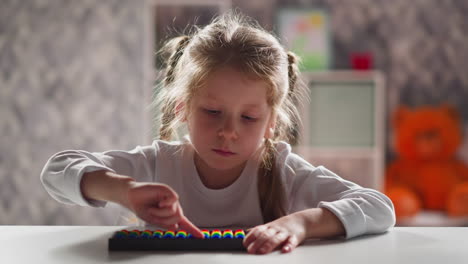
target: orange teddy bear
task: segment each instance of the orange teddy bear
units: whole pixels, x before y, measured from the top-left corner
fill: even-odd
[[[434,210],[442,210],[451,216],[468,216],[468,166],[456,158],[456,152],[461,143],[462,135],[460,120],[455,109],[447,105],[437,107],[423,107],[413,110],[401,106],[396,112],[393,121],[395,132],[395,147],[398,158],[387,167],[385,192],[394,203],[396,215],[399,219],[416,215],[421,209]]]

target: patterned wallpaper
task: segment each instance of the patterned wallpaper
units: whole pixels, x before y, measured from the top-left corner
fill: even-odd
[[[84,149],[92,151],[132,148],[136,145],[150,143],[151,116],[147,110],[151,85],[148,73],[151,64],[150,53],[149,12],[152,0],[80,0],[2,0],[0,6],[0,168],[0,224],[66,225],[71,224],[92,225],[117,223],[115,211],[61,205],[47,195],[39,181],[39,174],[48,157],[62,149]],[[233,0],[233,5],[257,19],[267,28],[274,29],[275,12],[277,7],[323,7],[330,12],[332,29],[334,68],[349,69],[349,55],[356,51],[372,51],[375,67],[386,74],[387,110],[390,114],[400,102],[413,106],[448,101],[458,106],[466,123],[468,122],[468,76],[468,18],[468,1],[462,0],[352,0],[283,0]],[[464,154],[468,161],[468,145],[464,145]]]
[[[0,224],[115,224],[115,214],[105,210],[76,207],[59,204],[46,193],[40,182],[39,175],[44,164],[52,154],[65,149],[84,149],[92,151],[101,151],[109,149],[128,149],[140,144],[148,144],[149,125],[146,117],[147,93],[143,90],[151,87],[144,84],[145,43],[148,39],[144,32],[144,1],[105,0],[99,1],[46,0],[18,1],[2,1],[0,9],[0,130],[2,135],[0,142]]]

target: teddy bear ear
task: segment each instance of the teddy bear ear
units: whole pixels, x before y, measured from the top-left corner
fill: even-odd
[[[395,127],[397,127],[401,122],[403,120],[408,116],[411,110],[406,106],[402,105],[400,105],[396,110],[392,120],[394,128]]]
[[[440,108],[441,110],[454,120],[459,120],[460,118],[459,112],[458,111],[454,105],[447,103],[445,103],[440,106]]]

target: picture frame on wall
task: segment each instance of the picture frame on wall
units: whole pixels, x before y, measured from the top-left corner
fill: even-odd
[[[191,0],[152,0],[152,19],[153,35],[152,39],[153,45],[153,50],[156,55],[154,61],[154,67],[158,69],[162,68],[163,62],[163,54],[157,53],[167,40],[185,33],[185,34],[190,33],[190,29],[194,26],[204,26],[210,23],[213,18],[214,17],[228,11],[231,7],[231,0],[199,0],[195,1]]]
[[[285,8],[278,11],[277,18],[277,29],[279,37],[288,50],[291,50],[301,58],[300,71],[320,71],[330,69],[332,56],[330,38],[329,19],[326,11],[319,9],[310,9],[306,10]]]

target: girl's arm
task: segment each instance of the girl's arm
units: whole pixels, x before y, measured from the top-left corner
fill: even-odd
[[[119,204],[129,209],[131,209],[127,193],[135,182],[133,178],[121,175],[105,170],[100,170],[98,171],[89,172],[83,174],[80,184],[80,188],[84,198],[88,200],[107,201]]]
[[[389,198],[380,192],[372,189],[362,187],[349,181],[345,180],[323,167],[314,167],[298,156],[290,152],[289,145],[279,150],[277,164],[282,173],[282,178],[288,199],[286,208],[288,215],[266,224],[254,228],[246,237],[244,245],[248,247],[250,253],[266,253],[279,247],[283,252],[288,252],[307,238],[318,238],[340,236],[350,238],[365,234],[383,233],[395,224],[395,214],[392,202]]]
[[[80,187],[84,197],[88,199],[113,202],[121,205],[133,211],[139,217],[147,223],[172,229],[182,228],[197,237],[203,238],[201,231],[184,216],[182,209],[178,201],[178,195],[168,186],[164,184],[152,183],[136,183],[133,178],[116,174],[109,171],[101,170],[83,174]]]
[[[249,232],[244,241],[244,245],[249,253],[256,254],[263,254],[268,253],[277,248],[284,253],[290,252],[306,239],[332,237],[345,235],[345,230],[342,223],[333,213],[326,209],[322,208],[311,208],[288,215],[266,224],[256,227]]]
[[[102,153],[91,153],[83,151],[63,151],[51,157],[44,168],[41,175],[41,179],[47,191],[60,202],[83,205],[102,206],[107,202],[113,202],[121,205],[133,211],[136,215],[147,223],[168,228],[176,228],[180,226],[197,237],[203,237],[202,232],[185,217],[179,203],[177,193],[165,184],[153,183],[154,175],[156,147],[138,147],[131,151],[110,151]]]
[[[108,189],[98,187],[104,184],[111,184],[113,187],[116,183],[111,180],[119,179],[119,183],[124,179],[115,176],[120,175],[125,175],[141,182],[151,182],[155,181],[155,154],[159,146],[156,143],[151,146],[143,147],[138,147],[129,151],[109,151],[101,153],[78,150],[72,150],[62,151],[54,155],[48,160],[41,173],[41,180],[47,192],[55,199],[62,203],[73,204],[84,206],[104,206],[108,200],[114,201],[116,197],[107,197],[111,199],[92,199],[95,193],[88,194],[90,200],[84,197],[82,191],[81,181],[85,174],[100,171],[106,171],[114,173],[113,175],[101,173],[104,177],[99,179],[104,183],[97,182],[95,188],[89,190],[92,191],[98,188],[99,195],[110,195],[104,192]]]
[[[327,210],[333,214],[342,224],[345,230],[345,238],[350,238],[365,234],[374,234],[384,232],[395,224],[395,214],[392,202],[387,196],[376,190],[369,188],[364,188],[354,183],[344,179],[322,166],[316,167],[313,166],[295,154],[290,154],[286,160],[287,164],[295,170],[285,170],[283,181],[284,180],[289,201],[287,210],[290,214],[296,212],[311,208],[322,208]]]
[[[358,189],[345,191],[344,194],[339,193],[329,195],[326,200],[321,202],[316,206],[296,211],[273,221],[256,227],[251,230],[245,238],[244,243],[249,253],[258,254],[263,254],[268,253],[276,249],[280,249],[284,253],[291,251],[306,239],[342,236],[349,238],[364,234],[378,233],[383,232],[395,224],[395,217],[390,200],[386,201],[385,196],[374,190],[363,188],[356,188]],[[336,188],[340,189],[339,183]]]
[[[323,208],[311,208],[313,209],[308,209],[291,214],[291,216],[296,217],[302,222],[305,229],[305,235],[306,239],[313,238],[319,238],[341,236],[345,236],[345,230],[343,225],[341,221],[331,212],[327,209]]]
[[[288,215],[282,217],[265,225],[257,226],[248,233],[244,241],[244,245],[249,253],[256,254],[263,254],[268,253],[276,249],[280,250],[284,253],[290,252],[300,244],[304,240],[312,238],[322,238],[340,236],[345,234],[344,226],[341,222],[333,213],[326,209],[322,208],[311,208]]]

